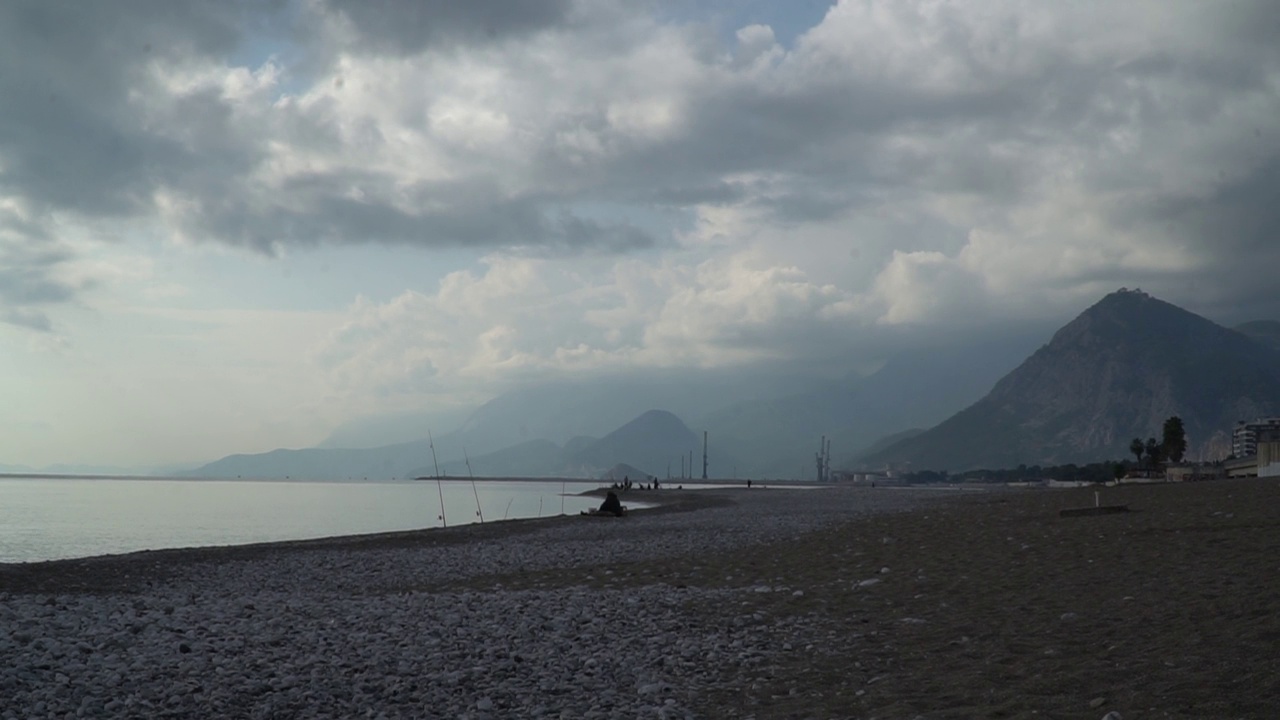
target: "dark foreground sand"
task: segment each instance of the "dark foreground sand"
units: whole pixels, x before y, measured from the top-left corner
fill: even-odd
[[[1102,489],[1103,504],[1128,504],[1133,513],[1062,519],[1058,510],[1094,504],[1094,490],[1010,490],[943,498],[910,512],[856,518],[828,529],[734,552],[618,563],[607,577],[592,567],[574,567],[473,578],[421,592],[585,586],[614,590],[653,585],[740,590],[727,603],[687,607],[690,631],[761,614],[787,633],[771,640],[786,651],[780,664],[738,686],[708,688],[690,702],[700,716],[732,718],[1100,718],[1115,710],[1126,720],[1142,718],[1278,718],[1280,709],[1280,485],[1275,479]],[[0,590],[11,593],[128,592],[188,561],[206,562],[335,545],[352,548],[483,541],[491,536],[531,533],[552,522],[612,522],[575,519],[504,523],[434,534],[410,533],[370,539],[139,554],[121,558],[0,567]],[[677,509],[723,501],[702,499]]]
[[[746,587],[763,579],[804,593],[749,593],[743,607],[703,609],[710,615],[759,608],[776,618],[806,616],[810,638],[799,638],[785,670],[748,687],[725,687],[706,698],[701,710],[710,718],[1101,718],[1113,710],[1124,718],[1280,718],[1280,481],[1256,480],[1101,488],[1101,504],[1127,504],[1132,513],[1092,517],[1058,517],[1061,509],[1095,505],[1094,490],[1013,490],[961,497],[913,512],[864,518],[784,544],[753,548],[733,555],[636,565],[635,582],[678,582],[696,586]],[[589,582],[584,571],[559,578],[566,583]]]
[[[837,635],[820,651],[818,662],[798,657],[787,676],[748,695],[758,717],[1005,717],[1100,718],[1113,709],[1126,718],[1280,718],[1280,481],[1249,481],[1102,489],[1103,504],[1128,504],[1134,513],[1060,519],[1059,509],[1094,504],[1093,490],[1011,492],[903,515],[871,518],[784,548],[770,548],[740,558],[740,565],[768,566],[807,594],[793,612],[822,612]],[[890,568],[880,583],[855,590],[839,579],[871,579],[882,566]],[[741,705],[743,697],[727,691],[721,701]]]

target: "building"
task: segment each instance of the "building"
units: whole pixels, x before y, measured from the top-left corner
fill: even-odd
[[[1256,463],[1258,477],[1280,477],[1280,428],[1260,431],[1256,439]]]
[[[1195,463],[1185,463],[1183,464],[1171,464],[1165,467],[1165,479],[1170,482],[1181,482],[1209,480],[1222,478],[1226,476],[1226,472],[1222,466],[1213,464]]]
[[[1246,457],[1229,459],[1223,462],[1224,472],[1228,478],[1236,478],[1255,477],[1258,475],[1257,468],[1257,456],[1251,455]]]
[[[1242,458],[1256,454],[1257,450],[1258,434],[1263,431],[1270,430],[1280,430],[1280,417],[1269,417],[1267,418],[1259,418],[1250,422],[1240,421],[1232,432],[1232,455],[1237,458]]]

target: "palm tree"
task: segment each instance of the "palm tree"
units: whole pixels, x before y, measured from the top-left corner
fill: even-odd
[[[1154,468],[1161,460],[1161,446],[1153,436],[1147,440],[1145,446],[1145,450],[1152,467]]]
[[[1143,441],[1139,438],[1135,438],[1130,442],[1129,451],[1135,455],[1137,463],[1141,466],[1142,457],[1146,450],[1146,447]]]
[[[1174,463],[1180,462],[1185,454],[1187,446],[1185,430],[1181,417],[1175,415],[1167,419],[1164,423],[1162,430],[1163,437],[1162,448],[1165,456]]]

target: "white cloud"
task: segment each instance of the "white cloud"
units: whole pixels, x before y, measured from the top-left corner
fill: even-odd
[[[328,371],[335,388],[359,403],[390,396],[427,398],[474,397],[512,380],[574,372],[611,372],[660,367],[731,367],[754,361],[801,356],[812,349],[804,344],[825,333],[846,334],[858,321],[852,297],[834,286],[814,284],[798,268],[757,267],[748,256],[709,259],[697,264],[650,263],[637,260],[597,261],[591,274],[567,263],[501,255],[487,256],[482,274],[462,270],[445,277],[434,294],[406,292],[383,304],[361,298],[348,310],[346,321],[332,333],[315,357]]]
[[[649,4],[582,2],[383,4],[318,0],[294,5],[184,6],[159,14],[140,1],[50,19],[38,41],[12,7],[0,10],[0,46],[13,49],[13,70],[0,77],[0,246],[0,322],[56,337],[64,316],[201,301],[151,254],[159,236],[166,251],[194,258],[214,248],[246,248],[277,259],[319,246],[388,245],[462,254],[480,266],[388,288],[379,281],[297,355],[320,365],[310,387],[323,387],[337,413],[481,399],[514,378],[658,367],[721,367],[786,358],[836,362],[877,353],[885,330],[920,331],[1013,318],[1058,317],[1114,287],[1139,285],[1177,303],[1207,302],[1226,312],[1279,311],[1269,270],[1280,260],[1274,190],[1280,171],[1280,62],[1272,3],[839,1],[814,28],[784,45],[763,21],[716,29],[710,15],[677,24],[653,15]],[[279,368],[306,364],[281,349]],[[1234,278],[1205,290],[1208,275]]]

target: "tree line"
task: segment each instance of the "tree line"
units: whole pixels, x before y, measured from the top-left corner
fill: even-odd
[[[1146,457],[1147,467],[1154,468],[1166,461],[1180,463],[1187,449],[1187,444],[1183,422],[1179,416],[1172,416],[1164,421],[1162,429],[1162,439],[1158,442],[1153,436],[1144,441],[1140,438],[1135,438],[1130,442],[1129,451],[1134,454],[1139,467],[1143,467],[1143,458]]]
[[[1107,461],[1083,465],[1069,464],[1050,466],[1028,466],[1024,464],[1015,468],[974,470],[956,474],[945,471],[919,471],[906,473],[902,476],[907,482],[918,483],[981,481],[994,482],[1007,482],[1031,479],[1050,479],[1064,481],[1102,483],[1121,478],[1132,469],[1154,469],[1164,462],[1180,462],[1186,453],[1187,445],[1184,424],[1179,416],[1172,416],[1163,422],[1161,440],[1134,438],[1128,449],[1135,455],[1136,463]]]

